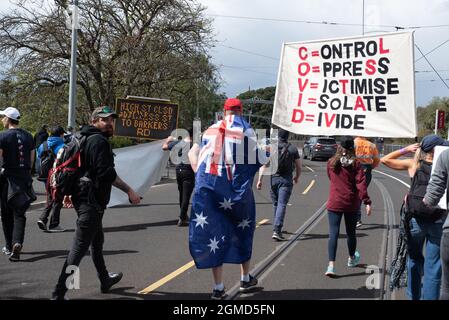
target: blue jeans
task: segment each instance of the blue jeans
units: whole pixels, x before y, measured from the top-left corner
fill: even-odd
[[[441,246],[441,252],[440,252],[442,267],[442,283],[440,296],[440,300],[449,300],[449,232],[445,232],[442,237]]]
[[[277,176],[272,176],[271,181],[271,196],[273,204],[274,210],[274,218],[273,231],[279,233],[283,230],[282,229],[286,212],[286,207],[292,192],[293,186],[292,177],[288,178]]]
[[[336,256],[341,220],[344,215],[346,229],[347,239],[347,243],[349,256],[354,256],[356,249],[357,244],[356,233],[357,214],[353,212],[350,213],[346,212],[335,212],[328,210],[329,229],[328,252],[329,261],[336,261]]]
[[[442,227],[443,223],[426,222],[412,218],[410,222],[411,237],[408,243],[408,256],[407,265],[408,277],[407,294],[410,299],[415,300],[423,299],[424,300],[439,300],[442,273],[440,257],[440,244],[442,236]],[[425,243],[425,258],[423,255],[423,249]]]

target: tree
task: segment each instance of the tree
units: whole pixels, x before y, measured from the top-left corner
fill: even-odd
[[[182,111],[184,102],[191,100],[193,90],[186,90],[193,81],[200,80],[207,93],[214,93],[218,86],[217,71],[210,61],[207,51],[213,44],[211,22],[204,17],[204,8],[194,0],[80,0],[80,12],[78,52],[78,85],[80,89],[78,116],[77,123],[85,122],[87,114],[100,104],[114,105],[116,98],[131,95],[166,98],[179,103]],[[22,0],[16,3],[16,7],[0,19],[0,55],[7,59],[10,67],[7,73],[8,81],[19,88],[33,88],[40,93],[51,88],[54,95],[63,93],[57,104],[66,108],[69,76],[71,27],[67,22],[69,15],[68,1],[56,0]]]
[[[252,112],[252,127],[259,129],[270,129],[273,110],[273,105],[256,103],[257,104],[246,104],[244,107],[246,113]],[[274,101],[275,95],[276,87],[272,86],[255,90],[250,90],[240,94],[238,98],[243,100],[256,98],[262,100]]]
[[[436,97],[424,108],[418,108],[417,113],[419,136],[424,136],[428,134],[434,133],[435,125],[435,120],[436,110],[440,110],[445,111],[445,124],[446,128],[443,130],[439,130],[438,133],[440,135],[446,137],[448,128],[449,112],[449,98],[445,97]]]

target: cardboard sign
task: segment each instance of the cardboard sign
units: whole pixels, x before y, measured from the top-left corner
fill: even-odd
[[[417,133],[414,81],[413,32],[401,32],[370,36],[283,44],[272,122],[282,128],[298,134],[313,135],[346,135],[372,137],[415,137]]]
[[[116,106],[116,111],[118,118],[115,123],[115,136],[119,136],[128,137],[151,140],[158,140],[167,138],[177,127],[178,119],[178,105],[165,102],[142,99],[117,99]]]

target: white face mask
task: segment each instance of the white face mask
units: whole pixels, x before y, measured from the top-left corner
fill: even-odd
[[[347,158],[346,155],[345,155],[340,158],[341,165],[344,167],[347,167],[353,164],[354,160],[355,159]]]

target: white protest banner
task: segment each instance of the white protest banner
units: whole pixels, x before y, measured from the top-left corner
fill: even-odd
[[[166,166],[170,153],[162,150],[163,140],[152,142],[119,149],[114,149],[115,157],[115,168],[118,175],[139,194],[143,195],[148,191],[151,186],[160,181],[163,170]],[[129,202],[127,194],[113,186],[111,194],[111,198],[108,207],[120,205],[129,204]]]
[[[400,32],[377,35],[283,44],[272,121],[275,125],[294,133],[309,135],[346,135],[372,137],[415,137],[417,132],[414,79],[414,45],[412,32]]]
[[[449,149],[449,147],[443,146],[436,146],[434,150],[434,156],[432,168],[432,176],[434,172],[435,164],[436,164],[438,159],[442,152],[448,149]],[[447,209],[446,195],[447,191],[446,189],[443,195],[443,196],[438,204],[439,207],[443,209]]]

